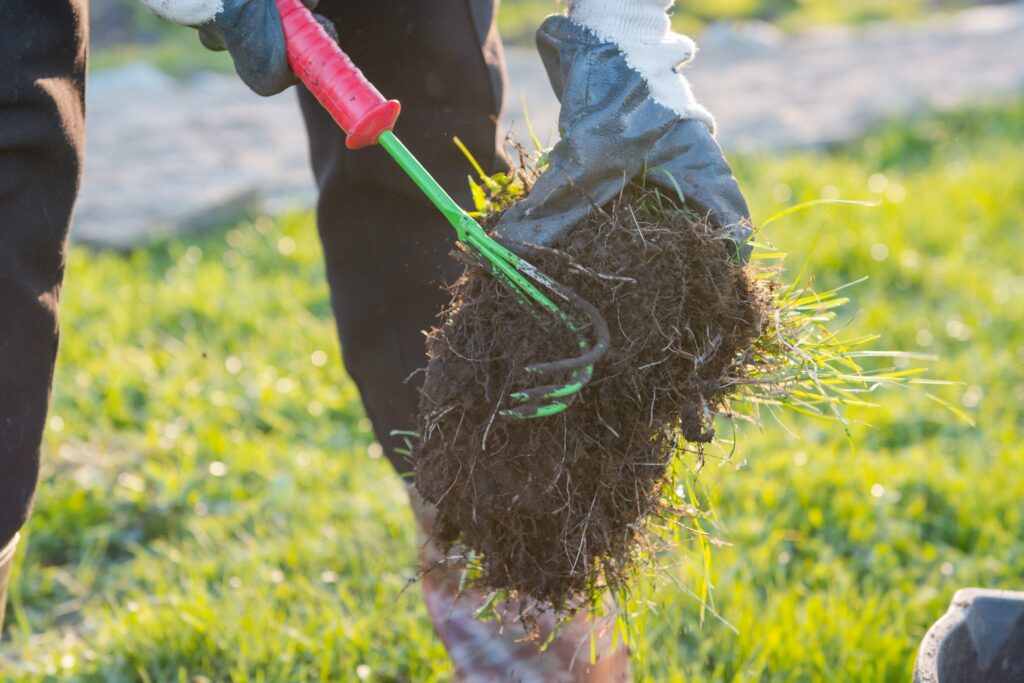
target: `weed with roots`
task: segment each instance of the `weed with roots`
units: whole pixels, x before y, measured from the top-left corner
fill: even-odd
[[[867,349],[875,337],[846,339],[828,327],[845,301],[839,289],[819,293],[803,283],[808,264],[789,285],[783,281],[782,256],[758,249],[750,267],[735,263],[727,236],[674,199],[641,183],[629,186],[611,206],[595,212],[556,249],[531,248],[531,261],[599,308],[612,333],[611,347],[577,402],[559,416],[524,422],[500,418],[510,388],[529,365],[572,354],[574,341],[558,325],[531,315],[490,275],[467,257],[465,273],[453,286],[442,324],[427,335],[428,366],[422,394],[418,438],[413,446],[418,492],[439,510],[434,534],[442,544],[467,561],[467,580],[502,597],[530,597],[528,610],[570,612],[586,605],[600,613],[617,605],[623,639],[632,640],[644,598],[633,590],[642,575],[663,575],[663,563],[675,561],[672,549],[695,540],[701,564],[709,566],[714,520],[693,483],[715,438],[716,422],[754,421],[787,411],[846,423],[845,406],[871,404],[867,397],[881,387],[919,385],[921,371],[878,367],[878,360],[909,355]],[[540,171],[521,149],[517,171],[472,182],[480,217],[491,223],[512,203],[524,196]],[[708,582],[691,593],[705,607],[714,611]]]

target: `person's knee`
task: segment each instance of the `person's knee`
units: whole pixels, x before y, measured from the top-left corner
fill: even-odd
[[[20,403],[36,382],[38,373],[42,371],[44,383],[48,386],[57,348],[58,332],[59,275],[44,267],[0,275],[0,301],[4,302],[0,310],[0,347],[3,351],[3,361],[0,367],[0,377],[6,378],[4,395],[0,397],[0,405],[10,402]]]
[[[339,336],[341,344],[343,361],[348,374],[354,378],[364,393],[368,390],[396,390],[400,388],[391,386],[399,375],[398,366],[401,361],[401,354],[393,333],[393,324],[380,309],[369,311],[349,308],[338,315]]]
[[[58,339],[56,289],[52,286],[46,289],[46,278],[39,282],[38,273],[22,272],[18,275],[7,272],[0,280],[0,301],[4,302],[0,312],[0,347],[3,357],[0,367],[0,384],[4,389],[0,394],[0,545],[10,540],[26,521],[36,486],[39,467],[39,451],[44,426]]]
[[[38,473],[38,461],[24,464],[33,466],[22,468],[20,472],[15,472],[10,481],[5,481],[0,488],[0,495],[4,495],[4,500],[0,504],[0,547],[6,547],[18,534],[27,521],[35,493]]]

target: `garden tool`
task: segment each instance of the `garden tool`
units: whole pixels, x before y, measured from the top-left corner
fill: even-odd
[[[595,307],[489,236],[483,228],[456,203],[396,136],[393,130],[401,109],[399,102],[386,99],[365,77],[300,0],[276,0],[286,40],[288,61],[294,72],[347,134],[346,147],[355,150],[379,143],[445,217],[455,230],[459,244],[537,316],[554,315],[576,340],[581,353],[573,358],[531,365],[525,369],[533,385],[510,394],[512,404],[500,412],[504,417],[528,419],[553,415],[566,410],[593,375],[594,364],[607,352],[609,340],[608,326]],[[584,331],[589,328],[595,341],[588,340]]]

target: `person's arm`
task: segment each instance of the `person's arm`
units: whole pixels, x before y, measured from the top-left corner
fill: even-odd
[[[227,50],[232,56],[236,70],[243,82],[258,94],[266,96],[274,95],[295,84],[297,80],[289,67],[280,17],[274,0],[139,0],[142,4],[159,16],[177,24],[197,29],[203,45],[212,50]],[[315,8],[318,0],[302,0],[309,9]]]
[[[559,123],[562,139],[551,151],[549,169],[539,177],[528,198],[505,213],[497,228],[498,235],[510,242],[549,246],[558,242],[596,206],[604,206],[620,193],[623,185],[646,173],[646,180],[672,195],[681,194],[686,203],[729,234],[744,259],[749,256],[750,217],[748,207],[722,151],[714,139],[714,118],[698,103],[679,69],[693,58],[697,49],[691,39],[672,32],[667,12],[673,0],[570,0],[568,15],[548,17],[537,33],[538,48],[553,88],[562,105]]]

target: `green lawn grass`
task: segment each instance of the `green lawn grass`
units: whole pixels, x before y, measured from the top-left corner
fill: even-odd
[[[64,332],[37,506],[19,560],[0,663],[0,678],[12,681],[447,681],[452,673],[414,588],[401,592],[414,571],[415,537],[402,486],[376,448],[353,385],[342,372],[311,214],[294,212],[240,223],[217,235],[163,243],[126,255],[71,249],[62,313]],[[1024,290],[1018,241],[1024,206],[1024,103],[887,126],[854,145],[833,151],[736,160],[758,218],[819,195],[881,200],[879,209],[827,207],[775,224],[769,237],[799,265],[817,240],[812,267],[822,288],[869,275],[845,311],[851,333],[881,332],[880,346],[939,354],[929,374],[965,382],[940,393],[968,410],[979,425],[970,429],[920,395],[898,391],[881,394],[882,410],[853,413],[875,426],[854,426],[849,440],[836,425],[790,418],[796,436],[773,424],[743,430],[731,461],[710,460],[698,482],[712,497],[720,537],[733,545],[714,549],[712,577],[716,610],[739,634],[710,617],[701,625],[699,604],[678,587],[662,586],[645,627],[638,681],[907,681],[917,643],[959,586],[1019,588],[1024,581],[1024,449],[1017,430],[1024,420]],[[695,589],[702,578],[684,561],[679,579]]]

